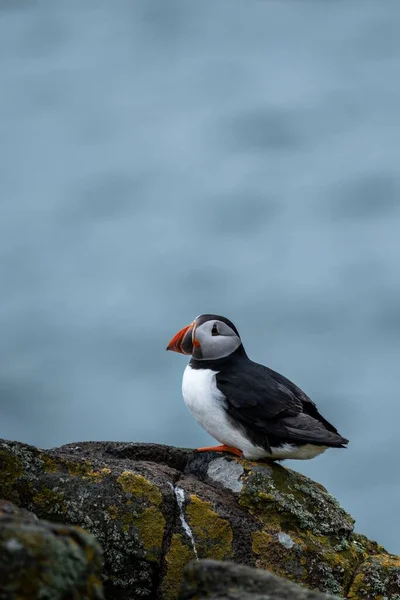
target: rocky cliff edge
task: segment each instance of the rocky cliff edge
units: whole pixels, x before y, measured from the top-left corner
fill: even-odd
[[[257,463],[212,453],[198,454],[190,450],[151,444],[88,442],[72,444],[48,450],[3,440],[0,444],[0,497],[34,513],[41,519],[80,527],[91,533],[101,545],[104,555],[103,580],[105,595],[110,600],[138,598],[178,599],[184,567],[192,560],[207,558],[260,567],[312,590],[318,590],[353,600],[400,600],[400,558],[389,554],[379,545],[353,532],[354,520],[323,487],[298,473],[277,464]]]

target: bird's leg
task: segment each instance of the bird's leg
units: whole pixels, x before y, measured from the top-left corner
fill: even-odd
[[[221,446],[205,447],[195,449],[195,452],[204,452],[208,451],[221,452],[226,452],[242,457],[242,451],[236,448],[226,445],[219,445]]]

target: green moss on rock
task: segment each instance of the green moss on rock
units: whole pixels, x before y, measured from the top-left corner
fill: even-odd
[[[310,531],[316,535],[336,535],[340,532],[341,536],[349,535],[353,529],[354,521],[339,505],[335,499],[321,486],[301,475],[278,465],[271,464],[267,466],[254,466],[247,474],[244,487],[239,496],[239,503],[248,509],[250,513],[254,515],[265,523],[273,522],[283,530],[300,531]]]
[[[312,589],[317,589],[333,594],[345,595],[361,557],[352,543],[353,518],[341,508],[336,500],[320,485],[295,472],[275,464],[263,465],[247,465],[248,470],[244,479],[244,486],[238,498],[239,504],[258,520],[262,528],[252,533],[252,548],[256,558],[256,564],[286,578],[305,585]]]

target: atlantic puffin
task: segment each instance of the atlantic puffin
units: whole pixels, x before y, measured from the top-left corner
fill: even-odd
[[[192,356],[183,374],[182,389],[184,401],[200,425],[222,445],[198,448],[197,452],[206,451],[227,452],[251,460],[311,459],[330,448],[344,448],[348,442],[319,412],[314,402],[298,387],[288,379],[271,369],[251,360],[247,355],[236,327],[229,319],[218,315],[204,314],[199,316],[189,325],[180,330],[171,340],[165,349]]]

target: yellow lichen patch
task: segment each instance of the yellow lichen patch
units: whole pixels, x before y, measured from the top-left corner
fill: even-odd
[[[400,557],[387,554],[379,554],[370,557],[362,563],[357,574],[353,581],[348,594],[348,600],[370,600],[372,597],[375,600],[386,598],[396,600],[400,598],[400,588],[399,584],[400,576]]]
[[[88,479],[94,482],[101,482],[105,476],[111,474],[111,469],[105,467],[100,469],[95,469],[91,463],[91,462],[85,459],[69,459],[61,458],[58,463],[51,457],[43,453],[41,457],[45,467],[45,471],[51,473],[55,473],[60,470],[60,467],[67,469],[69,475],[72,476],[80,477],[84,480]]]
[[[143,513],[137,517],[133,519],[133,523],[138,531],[140,539],[146,552],[147,558],[149,560],[157,560],[161,557],[162,544],[164,536],[165,526],[165,519],[161,511],[154,506],[151,506],[143,511]]]
[[[198,496],[191,494],[189,503],[186,507],[186,512],[189,524],[195,539],[199,555],[205,558],[210,558],[222,560],[232,556],[232,545],[233,533],[229,521],[221,517],[213,510],[210,502],[202,500]]]
[[[193,551],[186,545],[182,541],[182,536],[179,534],[173,534],[168,552],[165,557],[166,567],[166,573],[163,579],[162,588],[163,596],[164,600],[177,600],[180,591],[183,571],[186,564],[195,558]]]
[[[266,529],[252,533],[252,548],[257,557],[256,566],[267,569],[276,574],[299,583],[304,584],[312,589],[316,588],[330,593],[342,595],[352,579],[354,571],[358,563],[359,557],[357,551],[348,544],[343,543],[342,547],[334,547],[328,537],[314,535],[310,532],[297,533],[293,531],[286,533],[282,530],[275,530],[270,526]]]
[[[302,546],[302,557],[301,562],[306,567],[307,575],[303,582],[311,587],[316,586],[326,592],[342,595],[352,579],[355,570],[359,561],[359,554],[354,546],[345,539],[339,544],[335,545],[332,538],[328,536],[318,536],[309,531],[301,534]],[[319,567],[320,578],[316,578],[312,573],[313,569],[311,567],[317,563]]]
[[[378,555],[374,557],[374,561],[375,559],[383,568],[392,569],[400,569],[400,557],[388,554],[383,554],[385,555]],[[400,576],[400,571],[399,574]]]
[[[103,597],[103,586],[100,578],[93,574],[89,574],[87,580],[87,586],[86,590],[88,598],[99,598]]]
[[[129,470],[124,470],[117,480],[124,492],[132,494],[140,498],[144,498],[158,506],[162,500],[162,495],[157,486],[141,475]]]
[[[68,470],[69,475],[76,476],[83,476],[87,475],[92,470],[92,466],[90,462],[86,460],[77,460],[73,461],[69,460],[65,464]]]
[[[278,543],[286,548],[289,540],[291,547],[295,546],[297,550],[304,550],[305,546],[304,539],[290,532],[290,535],[278,530],[273,529],[268,531],[264,530],[254,532],[252,535],[252,548],[255,553],[260,554],[272,543],[280,542]],[[284,534],[285,538],[280,539],[281,534]]]
[[[92,469],[90,469],[89,471],[88,469],[87,475],[83,477],[84,479],[87,478],[92,478],[95,480],[103,477],[103,476],[102,472],[98,470],[96,471]]]
[[[113,520],[117,519],[118,515],[118,508],[114,505],[112,505],[107,508],[107,511],[111,519]]]
[[[262,500],[268,502],[275,502],[276,500],[275,496],[271,493],[263,492],[259,492],[258,496],[260,500]]]
[[[337,566],[345,568],[353,568],[359,561],[359,553],[352,543],[346,539],[342,540],[340,544],[335,544],[333,538],[326,536],[318,536],[311,533],[313,532],[305,532],[301,536],[307,549],[311,551],[324,553],[325,560],[330,563],[332,567]]]
[[[96,483],[100,483],[103,481],[104,477],[110,474],[111,474],[111,470],[108,468],[103,468],[99,470],[88,469],[87,474],[82,476],[82,479],[88,479],[93,482]]]
[[[290,530],[295,532],[310,531],[317,535],[331,533],[335,536],[335,531],[342,530],[350,535],[353,525],[353,520],[323,488],[299,474],[278,465],[261,465],[256,469],[255,467],[244,479],[244,485],[239,495],[239,503],[266,525],[270,523],[271,516],[278,515],[282,530]],[[323,513],[324,518],[320,519]]]
[[[44,465],[44,468],[45,472],[50,473],[54,473],[58,472],[59,468],[59,466],[57,462],[52,458],[48,455],[43,452],[39,455]]]
[[[94,546],[88,545],[86,545],[85,550],[85,555],[88,562],[89,563],[91,563],[96,554],[97,550]]]
[[[52,489],[51,488],[43,487],[40,492],[36,493],[33,498],[33,501],[36,507],[35,510],[39,515],[43,512],[44,515],[51,514],[64,514],[67,512],[67,508],[65,504],[63,494]]]
[[[249,494],[246,488],[240,493],[238,501],[240,505],[246,508],[250,514],[254,516],[262,523],[277,530],[283,529],[281,521],[283,520],[284,516],[276,510],[274,495],[266,492],[259,492],[256,498],[251,494]]]
[[[120,519],[123,525],[122,530],[126,533],[129,531],[135,521],[135,516],[133,513],[129,512],[125,512],[120,515]]]
[[[263,530],[252,533],[252,548],[254,552],[258,557],[256,561],[256,567],[266,569],[282,577],[296,581],[302,581],[306,573],[304,566],[301,561],[297,557],[302,550],[302,544],[300,539],[289,537],[294,546],[293,548],[285,547],[279,540],[278,536],[280,532],[270,532]]]
[[[350,600],[358,600],[362,598],[362,596],[360,593],[363,587],[365,577],[364,573],[358,573],[354,579],[352,583],[351,587],[348,593],[347,598]]]
[[[274,537],[271,533],[264,531],[257,531],[252,534],[252,548],[254,552],[258,555],[263,555],[270,545],[274,541]]]
[[[248,476],[250,473],[252,468],[255,467],[259,466],[259,463],[255,461],[251,461],[247,459],[243,459],[235,458],[234,460],[240,464],[245,470],[249,471]]]
[[[112,520],[117,520],[121,523],[123,532],[129,535],[137,533],[142,546],[146,553],[146,559],[151,562],[160,560],[165,530],[165,519],[161,511],[154,505],[138,511],[129,508],[127,502],[124,507],[119,508],[112,505],[107,508],[107,512]]]
[[[365,554],[365,559],[369,555],[383,554],[387,554],[387,551],[381,545],[374,541],[369,540],[366,536],[358,533],[353,533],[352,537],[353,539],[352,543],[359,553]]]
[[[20,460],[11,453],[11,451],[4,450],[0,450],[0,497],[10,501],[19,502],[19,494],[14,488],[14,484],[17,479],[23,475],[23,468]]]

